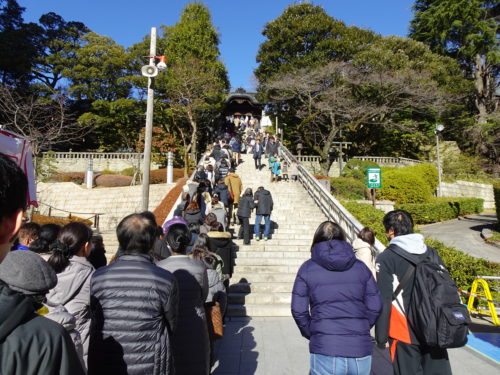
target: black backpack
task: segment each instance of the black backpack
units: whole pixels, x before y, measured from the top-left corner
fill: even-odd
[[[463,305],[460,299],[457,287],[444,267],[437,262],[439,258],[435,249],[428,247],[427,251],[428,255],[425,260],[418,262],[409,254],[396,248],[391,249],[396,253],[410,262],[411,264],[393,295],[393,300],[398,295],[402,287],[415,275],[413,289],[406,315],[409,323],[420,343],[430,347],[435,347],[444,349],[462,347],[467,343],[468,327],[471,322],[467,307]]]

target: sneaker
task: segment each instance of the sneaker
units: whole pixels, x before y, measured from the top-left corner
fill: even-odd
[[[260,238],[258,237],[254,239],[257,241],[260,241]]]
[[[264,237],[264,241],[267,241],[269,239],[266,237]]]

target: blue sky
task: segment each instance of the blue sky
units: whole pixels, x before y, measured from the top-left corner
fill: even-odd
[[[113,0],[18,0],[19,4],[27,9],[24,15],[25,21],[36,22],[42,14],[52,11],[60,15],[67,21],[79,21],[84,23],[94,32],[111,37],[118,43],[127,47],[141,40],[143,36],[149,33],[152,26],[171,25],[177,22],[184,6],[191,1],[177,0],[155,0],[151,1]],[[254,87],[252,77],[256,64],[255,57],[260,43],[264,40],[261,34],[265,24],[279,16],[287,6],[296,2],[288,0],[204,0],[210,10],[213,22],[220,34],[220,43],[221,58],[227,66],[232,88],[243,87],[251,91]],[[332,16],[343,21],[347,24],[370,29],[385,36],[390,35],[407,36],[414,0],[315,0],[314,4],[322,6]]]

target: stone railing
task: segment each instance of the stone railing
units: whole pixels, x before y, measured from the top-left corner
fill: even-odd
[[[51,157],[55,159],[55,167],[60,172],[83,172],[87,170],[88,166],[88,161],[92,159],[93,165],[93,170],[98,171],[107,169],[108,170],[118,171],[132,167],[142,167],[143,157],[143,153],[110,153],[88,152],[44,152],[42,157]],[[152,162],[151,166],[154,170],[160,166]]]
[[[365,156],[355,156],[352,158],[365,161],[371,161],[376,163],[380,165],[389,166],[396,166],[394,167],[403,166],[411,166],[419,164],[426,163],[423,161],[401,157],[387,157]]]
[[[352,242],[357,236],[357,234],[364,226],[342,206],[340,202],[333,197],[329,191],[314,178],[310,172],[302,166],[298,164],[298,175],[302,184],[318,206],[328,218],[330,220],[340,225],[345,232],[348,240]],[[288,162],[290,165],[296,158],[285,146],[281,146],[282,155]],[[379,253],[383,251],[385,247],[380,241],[376,240],[373,248]]]

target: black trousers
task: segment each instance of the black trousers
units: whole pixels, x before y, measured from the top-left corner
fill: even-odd
[[[249,219],[248,217],[244,217],[238,216],[241,225],[240,230],[240,237],[242,236],[244,240],[244,244],[249,244],[250,242],[251,235],[250,228]]]
[[[452,373],[447,351],[446,349],[426,348],[416,345],[409,344],[398,341],[391,340],[391,354],[394,353],[393,362],[394,375],[408,375],[412,374],[433,375],[451,375]]]
[[[260,157],[258,158],[254,158],[255,166],[256,169],[260,169],[261,167],[261,159]]]

